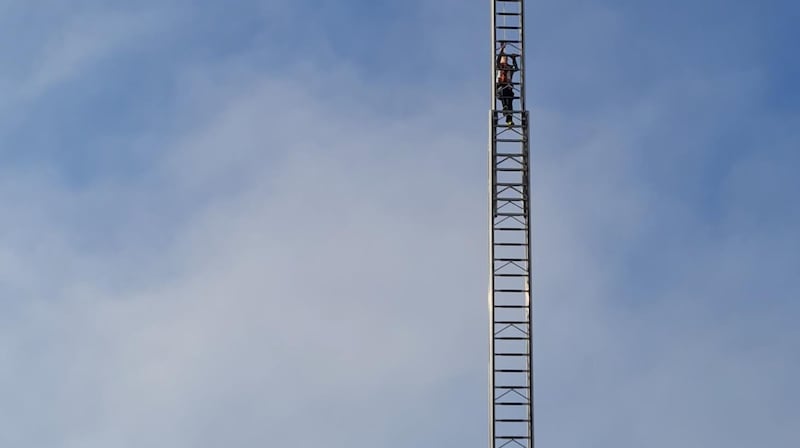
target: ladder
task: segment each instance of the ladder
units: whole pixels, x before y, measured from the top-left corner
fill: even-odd
[[[528,115],[525,105],[524,0],[490,0],[492,4],[492,93],[493,103],[490,118],[490,274],[489,278],[490,360],[489,371],[490,415],[489,448],[534,448],[533,337],[531,290],[530,201],[530,169]],[[504,54],[516,58],[516,67],[509,71],[513,103],[510,108],[504,106],[498,90],[498,57],[504,45]]]

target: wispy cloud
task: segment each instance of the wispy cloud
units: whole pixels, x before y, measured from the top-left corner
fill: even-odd
[[[150,34],[157,32],[163,18],[152,14],[107,12],[75,14],[62,22],[54,23],[54,29],[48,35],[48,39],[36,54],[29,73],[22,79],[17,91],[20,99],[30,101],[44,94],[50,89],[73,78],[80,76],[92,68],[92,64],[107,56],[123,51],[125,47],[135,43]]]

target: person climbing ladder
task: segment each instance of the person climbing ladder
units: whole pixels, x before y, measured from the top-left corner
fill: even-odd
[[[497,96],[500,100],[502,105],[502,109],[506,119],[506,124],[510,126],[514,123],[512,115],[514,95],[513,82],[513,73],[518,70],[516,55],[506,55],[505,50],[506,44],[502,43],[497,59]]]

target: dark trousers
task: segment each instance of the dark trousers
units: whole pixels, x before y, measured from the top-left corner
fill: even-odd
[[[513,110],[513,100],[514,92],[513,88],[511,84],[499,84],[497,90],[497,95],[501,102],[503,111],[507,119],[511,116],[510,111]]]

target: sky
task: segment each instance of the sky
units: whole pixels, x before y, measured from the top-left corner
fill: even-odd
[[[102,1],[0,0],[0,416],[0,445],[33,448],[208,448],[224,446],[364,447],[487,446],[487,120],[490,104],[489,3],[476,1],[186,0]],[[796,447],[800,442],[800,329],[800,212],[796,166],[800,163],[799,4],[791,1],[638,1],[540,0],[527,2],[528,100],[532,123],[536,404],[536,440],[540,447]]]

